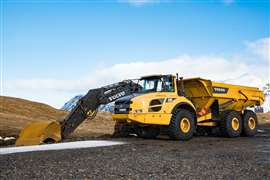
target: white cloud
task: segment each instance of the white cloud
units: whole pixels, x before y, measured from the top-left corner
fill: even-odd
[[[262,38],[254,42],[248,42],[246,43],[250,51],[256,55],[257,55],[262,59],[268,61],[270,61],[270,37],[266,37],[268,38]]]
[[[230,83],[234,83],[243,85],[256,86],[262,87],[267,81],[268,68],[266,66],[250,65],[242,60],[227,59],[223,57],[213,56],[196,56],[184,55],[175,58],[161,61],[143,62],[139,61],[137,62],[117,64],[107,67],[99,68],[89,74],[75,80],[47,79],[23,79],[7,83],[7,91],[10,95],[20,97],[32,99],[50,104],[60,108],[69,98],[79,93],[84,93],[89,89],[98,87],[130,78],[137,78],[143,75],[158,74],[174,74],[178,72],[180,76],[189,77],[200,77],[218,81],[224,81]]]
[[[127,3],[131,5],[138,6],[142,6],[148,4],[158,3],[161,1],[157,0],[119,0],[120,3]]]
[[[166,59],[162,61],[155,61],[149,62],[137,61],[129,63],[116,64],[112,66],[98,67],[92,72],[81,77],[73,77],[77,79],[42,79],[38,78],[32,79],[21,79],[6,82],[5,87],[5,95],[19,97],[47,103],[56,107],[60,107],[67,101],[75,95],[85,93],[90,89],[116,82],[126,79],[137,78],[144,75],[157,74],[173,74],[178,73],[185,78],[190,77],[200,77],[222,82],[251,86],[263,87],[268,82],[269,84],[269,62],[264,60],[269,60],[269,46],[270,38],[269,37],[246,43],[248,47],[249,52],[256,54],[255,58],[250,59],[250,54],[242,54],[246,56],[239,56],[231,58],[220,56],[208,56],[210,55],[201,56],[183,55],[170,59]],[[262,63],[257,63],[254,61],[259,61]]]

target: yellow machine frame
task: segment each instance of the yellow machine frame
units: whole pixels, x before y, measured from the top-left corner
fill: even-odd
[[[135,86],[131,86],[131,82],[127,81],[123,81],[109,86],[90,90],[85,97],[84,101],[80,101],[67,117],[61,123],[54,121],[44,121],[31,123],[22,130],[16,142],[16,145],[31,145],[49,142],[58,142],[73,131],[81,122],[85,120],[86,116],[95,117],[96,111],[85,111],[84,107],[88,107],[89,103],[97,108],[97,102],[103,98],[98,97],[98,92],[108,99],[105,103],[111,102],[124,96],[132,95],[132,98],[128,100],[128,104],[129,108],[122,108],[126,111],[121,114],[113,114],[113,119],[117,122],[115,128],[116,132],[121,132],[121,126],[117,124],[131,125],[131,129],[135,129],[138,136],[151,137],[156,136],[161,128],[156,126],[169,126],[169,136],[173,139],[187,140],[191,138],[195,130],[196,126],[208,126],[212,127],[221,124],[221,129],[227,128],[227,123],[225,127],[223,122],[229,122],[229,130],[232,128],[236,131],[224,131],[229,137],[237,137],[241,132],[240,126],[242,121],[239,112],[243,114],[244,123],[248,123],[249,129],[246,128],[244,133],[249,136],[256,134],[256,114],[248,111],[243,111],[248,107],[257,106],[262,104],[264,100],[263,92],[256,88],[219,83],[204,79],[198,78],[184,79],[169,75],[159,75],[157,76],[148,76],[151,78],[158,78],[162,77],[171,78],[168,82],[171,90],[171,83],[175,90],[171,92],[149,92],[143,93],[137,96],[130,92],[130,87],[134,88],[139,88],[139,84]],[[228,120],[219,121],[221,114],[226,114]],[[222,111],[226,110],[235,110],[229,115]],[[96,104],[91,104],[91,100],[95,100]],[[124,92],[123,88],[129,89]],[[105,92],[110,94],[105,96]],[[125,106],[119,102],[120,106]],[[131,94],[124,94],[128,92]]]
[[[175,76],[172,76],[175,88],[175,92],[157,92],[145,94],[132,98],[132,104],[130,105],[131,111],[127,114],[113,114],[112,116],[115,121],[120,122],[132,122],[149,125],[169,125],[170,123],[173,111],[178,105],[185,109],[186,108],[194,113],[196,117],[196,122],[198,126],[217,126],[216,122],[212,121],[212,114],[209,110],[210,106],[217,100],[221,111],[229,109],[243,112],[244,108],[263,104],[264,99],[264,95],[258,88],[234,85],[214,82],[206,79],[198,78],[185,79],[183,81],[185,96],[179,96],[178,93],[180,86],[177,82]],[[155,106],[162,106],[159,112],[149,112],[150,108],[155,107],[148,104],[155,99],[163,99],[163,103]]]

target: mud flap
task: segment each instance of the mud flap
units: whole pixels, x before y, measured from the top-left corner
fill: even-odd
[[[37,122],[33,122],[27,125],[21,132],[18,139],[16,141],[16,146],[36,145],[42,144],[43,143],[47,141],[50,141],[57,142],[61,141],[61,127],[59,123],[55,121],[39,121]]]

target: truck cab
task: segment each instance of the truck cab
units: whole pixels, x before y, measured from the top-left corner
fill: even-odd
[[[182,92],[181,86],[181,82],[173,75],[154,75],[150,76],[144,76],[137,80],[138,87],[135,93],[129,96],[124,97],[115,101],[115,106],[114,113],[112,116],[116,123],[116,129],[130,129],[128,127],[132,127],[130,128],[136,131],[134,132],[143,131],[135,134],[146,134],[146,136],[152,137],[152,134],[158,134],[152,132],[156,132],[162,127],[169,126],[174,112],[181,108],[186,110],[194,115],[196,111],[194,106],[191,101],[184,96]],[[185,126],[188,126],[188,121]],[[152,133],[145,132],[147,131]]]

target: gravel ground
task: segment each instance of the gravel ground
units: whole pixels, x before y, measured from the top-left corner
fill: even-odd
[[[116,139],[130,142],[127,144],[108,147],[71,150],[65,150],[41,152],[35,152],[4,155],[0,156],[0,179],[270,179],[270,125],[268,124],[259,128],[264,131],[260,132],[256,137],[250,138],[241,137],[232,139],[217,137],[195,137],[191,140],[186,142],[160,139],[156,140],[144,140],[136,138]]]

